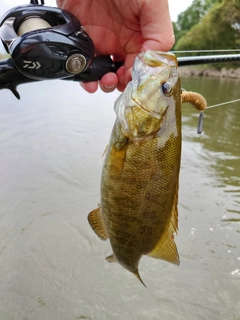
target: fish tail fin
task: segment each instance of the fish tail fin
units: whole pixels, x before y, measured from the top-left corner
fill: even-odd
[[[139,274],[138,269],[135,271],[131,273],[135,274],[133,275],[136,276],[137,279],[147,288],[145,284],[141,278]]]
[[[134,276],[147,288],[145,284],[141,278],[139,274],[138,269],[135,271],[131,271]],[[113,254],[107,257],[106,258],[107,261],[111,263],[116,262],[117,262],[117,261]]]

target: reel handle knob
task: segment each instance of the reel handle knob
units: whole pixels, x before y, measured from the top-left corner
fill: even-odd
[[[69,56],[66,62],[66,70],[71,74],[75,75],[82,72],[87,66],[87,61],[85,57],[81,54],[80,53],[76,53]]]

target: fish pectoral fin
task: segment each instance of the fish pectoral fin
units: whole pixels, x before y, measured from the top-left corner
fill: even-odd
[[[154,249],[147,254],[147,256],[158,259],[161,259],[174,264],[179,265],[180,263],[179,257],[177,249],[175,242],[171,233],[169,233],[165,240],[165,242],[163,242],[161,238],[159,242],[158,242]]]
[[[100,159],[102,159],[106,154],[109,146],[107,145],[104,150],[102,155]]]
[[[88,221],[93,230],[98,236],[101,240],[106,240],[108,239],[108,235],[106,227],[104,221],[101,211],[101,207],[100,206],[96,209],[95,209],[89,213],[88,217]]]

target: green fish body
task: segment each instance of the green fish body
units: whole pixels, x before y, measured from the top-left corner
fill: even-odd
[[[173,234],[178,228],[178,187],[181,153],[181,91],[180,82],[177,71],[177,59],[173,54],[160,52],[147,51],[138,55],[134,62],[132,80],[115,103],[115,111],[117,116],[106,153],[101,180],[101,204],[99,208],[92,211],[89,215],[88,220],[93,229],[102,240],[109,238],[113,252],[106,260],[115,261],[134,274],[141,281],[138,270],[139,261],[143,255],[165,260],[179,266],[179,258]]]

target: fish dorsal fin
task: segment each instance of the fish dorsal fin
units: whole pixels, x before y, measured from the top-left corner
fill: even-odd
[[[178,183],[176,189],[176,190],[174,198],[170,221],[168,228],[169,229],[165,232],[156,245],[153,250],[150,251],[147,255],[151,257],[164,260],[174,264],[179,265],[180,263],[179,257],[176,245],[174,239],[173,232],[177,233],[178,227],[178,211],[177,207],[178,199]]]
[[[95,209],[89,213],[88,217],[88,221],[93,230],[98,236],[101,240],[105,240],[108,239],[108,235],[106,227],[104,221],[101,211],[101,207],[100,206],[96,209]]]

